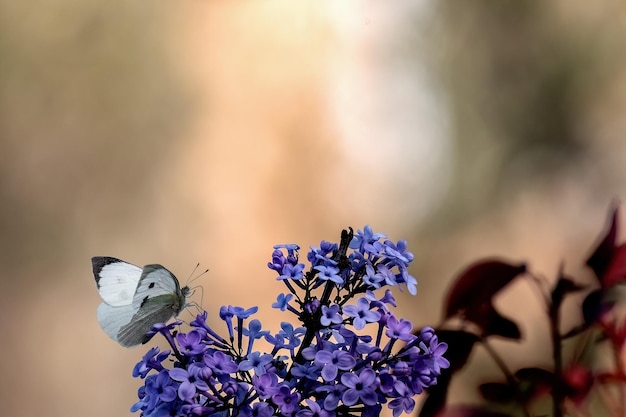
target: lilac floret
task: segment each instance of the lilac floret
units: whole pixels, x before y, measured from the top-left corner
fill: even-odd
[[[353,373],[346,373],[341,375],[341,383],[348,388],[343,394],[342,399],[343,403],[349,406],[356,404],[359,401],[366,405],[373,405],[377,403],[377,395],[375,390],[376,386],[376,373],[371,368],[365,368],[358,375]]]
[[[315,359],[315,364],[322,367],[321,377],[326,381],[331,381],[336,378],[339,370],[342,370],[346,371],[352,369],[356,364],[355,358],[349,353],[345,351],[337,350],[330,351],[323,350],[316,352]]]
[[[365,298],[360,298],[357,302],[357,306],[348,305],[343,308],[344,313],[348,316],[353,318],[353,324],[356,330],[360,330],[364,328],[367,323],[371,323],[376,322],[380,319],[381,315],[379,312],[370,310],[370,302]]]
[[[324,281],[331,281],[337,284],[343,284],[343,280],[339,274],[339,269],[334,266],[318,266],[313,268],[319,272],[317,276],[319,280]]]
[[[329,326],[332,324],[338,324],[342,323],[343,319],[339,313],[340,309],[339,305],[334,304],[329,307],[327,306],[322,306],[322,315],[320,321],[322,326]]]

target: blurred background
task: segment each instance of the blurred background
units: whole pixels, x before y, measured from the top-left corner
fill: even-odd
[[[337,241],[341,228],[371,226],[395,239],[407,239],[416,258],[412,272],[419,280],[418,296],[400,295],[398,313],[420,326],[438,324],[447,285],[471,260],[494,255],[530,263],[531,270],[552,280],[562,260],[566,271],[583,280],[590,276],[581,266],[604,225],[610,201],[626,197],[626,3],[616,0],[590,2],[497,0],[443,1],[256,1],[140,0],[19,2],[0,0],[0,213],[1,315],[0,406],[8,416],[128,416],[140,383],[130,373],[146,348],[127,350],[112,342],[100,329],[94,313],[100,301],[91,272],[90,256],[115,256],[139,265],[161,262],[184,282],[198,262],[211,271],[199,280],[204,289],[203,307],[215,315],[222,304],[259,305],[262,323],[276,332],[283,317],[269,308],[281,287],[266,266],[274,244],[293,242],[307,248],[323,239]],[[526,283],[517,282],[496,300],[503,314],[521,320],[524,344],[495,343],[514,367],[530,363],[550,363],[544,347],[548,332],[541,305]],[[455,381],[452,402],[476,402],[476,381],[499,372],[483,362],[477,350],[475,363]]]

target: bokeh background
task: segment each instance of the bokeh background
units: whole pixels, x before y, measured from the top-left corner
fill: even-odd
[[[496,0],[299,1],[138,0],[21,2],[0,0],[0,335],[0,409],[8,416],[127,416],[140,382],[129,374],[146,349],[124,350],[99,329],[94,312],[100,301],[91,275],[90,256],[113,255],[137,264],[163,263],[185,282],[197,262],[211,271],[199,280],[204,289],[203,307],[215,314],[221,304],[259,305],[263,324],[276,331],[282,318],[269,308],[281,288],[265,265],[275,243],[297,242],[305,248],[322,240],[337,240],[342,227],[370,225],[396,239],[407,239],[417,258],[412,271],[419,281],[418,296],[401,295],[399,313],[419,326],[438,324],[445,288],[459,270],[478,257],[496,255],[529,262],[534,272],[553,279],[561,260],[570,274],[587,279],[582,263],[603,225],[610,202],[626,196],[626,4],[617,0],[587,2]],[[546,353],[547,327],[536,294],[520,281],[496,300],[504,314],[522,321],[523,344],[495,343],[512,364],[549,363]],[[475,381],[498,372],[476,351],[475,362],[454,384],[453,402],[476,402]]]

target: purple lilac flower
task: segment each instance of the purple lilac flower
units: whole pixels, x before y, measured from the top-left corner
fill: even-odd
[[[313,247],[309,248],[311,249],[307,256],[308,260],[312,266],[319,266],[317,265],[329,266],[336,265],[336,262],[327,256],[330,255],[338,248],[337,244],[325,241],[322,241],[319,248]]]
[[[280,272],[281,276],[277,277],[277,280],[298,280],[303,278],[304,274],[303,272],[305,265],[300,263],[296,265],[286,264]]]
[[[279,294],[276,302],[272,304],[272,308],[280,309],[281,311],[285,311],[289,305],[289,303],[293,297],[293,294]]]
[[[238,366],[231,357],[219,351],[215,351],[212,355],[208,354],[204,355],[204,362],[212,369],[215,374],[219,375],[230,374],[235,372],[238,370]]]
[[[300,249],[300,246],[297,244],[290,243],[288,244],[278,244],[273,247],[275,249],[283,249],[281,248],[287,249],[289,254],[292,254],[296,252]]]
[[[313,363],[308,362],[304,364],[295,363],[291,369],[292,375],[301,378],[311,379],[309,380],[316,381],[320,377],[321,371],[321,367]]]
[[[287,322],[281,322],[281,330],[279,333],[287,342],[282,346],[292,351],[300,345],[300,336],[304,334],[305,332],[304,328],[294,328],[292,324]]]
[[[161,353],[152,348],[133,369],[133,376],[146,379],[138,392],[139,401],[132,406],[131,411],[140,411],[143,417],[193,416],[232,417],[335,417],[337,409],[356,417],[379,417],[383,403],[391,409],[395,417],[413,410],[415,403],[412,396],[435,384],[442,370],[451,365],[443,356],[448,346],[439,342],[433,329],[425,328],[413,336],[411,323],[395,317],[390,309],[397,304],[388,288],[405,284],[412,295],[416,290],[416,280],[408,273],[407,266],[413,259],[404,242],[380,241],[387,236],[373,232],[368,225],[361,232],[343,231],[340,243],[322,241],[319,248],[314,247],[308,252],[309,268],[298,262],[298,245],[276,245],[268,267],[276,273],[288,292],[279,295],[272,307],[293,312],[301,324],[281,323],[281,330],[274,335],[263,329],[261,321],[249,318],[259,309],[225,306],[220,309],[220,317],[227,324],[228,335],[225,339],[207,324],[208,313],[202,311],[191,323],[191,331],[177,333],[175,329],[181,322],[154,325],[151,334],[162,333],[172,350]],[[271,354],[256,350],[255,341],[264,337],[272,346]],[[375,337],[354,333],[367,327]],[[371,291],[384,287],[385,294],[380,298]],[[401,341],[406,344],[398,349],[391,348]]]
[[[205,391],[209,389],[208,384],[203,379],[199,378],[196,371],[191,367],[189,371],[181,368],[175,368],[169,371],[169,376],[174,380],[180,382],[180,386],[178,388],[178,395],[181,400],[188,401],[192,399],[196,394],[196,390]]]
[[[269,354],[263,354],[262,356],[260,352],[256,351],[251,353],[247,355],[247,359],[244,360],[239,363],[239,370],[242,371],[254,370],[255,375],[262,375],[266,372],[265,365],[269,364],[272,360],[273,356]]]
[[[378,269],[375,275],[379,281],[383,281],[390,286],[398,286],[398,284],[395,273],[385,265],[381,264],[382,265],[378,265]]]
[[[268,399],[277,392],[278,388],[278,378],[276,374],[272,373],[266,373],[262,375],[255,375],[252,379],[252,384],[261,399]]]
[[[211,344],[216,343],[220,346],[223,346],[227,341],[210,328],[206,322],[209,314],[205,311],[196,316],[196,317],[191,323],[190,321],[190,326],[194,327],[198,330],[204,333],[204,338],[207,343]]]
[[[355,404],[360,401],[366,405],[376,405],[378,398],[375,390],[376,386],[376,373],[370,368],[364,368],[358,375],[354,373],[345,373],[341,375],[341,383],[347,387],[348,389],[343,393],[342,400],[344,404],[350,406]]]
[[[382,238],[386,238],[387,236],[381,233],[374,233],[372,229],[369,225],[365,225],[363,232],[359,229],[353,239],[350,243],[350,248],[357,249],[362,253],[364,252],[364,247],[366,244],[370,244]]]
[[[403,383],[397,380],[394,386],[394,390],[395,388],[397,398],[396,398],[389,403],[389,407],[393,410],[393,417],[397,417],[404,412],[405,413],[411,413],[415,405],[415,402],[413,398],[414,393]]]
[[[268,268],[269,268],[276,271],[276,272],[281,273],[284,266],[287,262],[287,260],[282,251],[278,249],[275,249],[272,254],[272,261],[268,263]]]
[[[197,330],[193,330],[186,334],[182,333],[177,333],[176,338],[177,342],[180,348],[181,353],[190,356],[202,353],[206,347],[202,342],[202,337],[201,333]]]
[[[312,315],[317,312],[320,307],[320,303],[319,299],[315,298],[314,298],[309,301],[309,302],[305,303],[304,308],[304,310],[307,314]]]
[[[135,377],[145,378],[148,373],[153,369],[160,372],[163,368],[162,363],[169,355],[171,351],[166,351],[159,353],[159,347],[153,347],[146,353],[140,362],[136,364],[131,375]]]
[[[366,273],[363,278],[363,281],[372,288],[377,289],[381,287],[381,283],[385,282],[385,278],[381,274],[381,273],[376,271],[374,267],[371,263],[367,263],[365,267]],[[379,268],[384,266],[382,264]]]
[[[336,378],[339,370],[343,370],[346,371],[351,369],[357,364],[355,359],[349,352],[338,350],[334,350],[330,352],[326,350],[320,350],[315,355],[315,364],[322,367],[321,377],[326,381],[331,381]]]
[[[428,342],[428,347],[425,343],[421,343],[420,346],[425,352],[422,362],[425,367],[431,369],[435,374],[440,374],[442,368],[446,369],[450,367],[450,362],[442,356],[447,350],[448,345],[443,342],[439,344],[437,335],[433,335]]]
[[[282,413],[287,415],[293,413],[296,409],[301,398],[299,393],[295,392],[291,392],[291,388],[286,385],[282,385],[278,390],[272,397],[273,402],[277,405]]]
[[[344,306],[343,311],[346,315],[353,318],[353,324],[356,330],[360,330],[364,328],[367,323],[371,323],[376,322],[381,318],[381,314],[375,311],[370,311],[370,305],[369,301],[365,298],[360,298],[357,302],[357,306],[349,305]]]
[[[256,319],[250,321],[248,328],[243,327],[242,330],[243,335],[248,337],[248,346],[246,354],[250,354],[254,345],[255,340],[263,338],[270,333],[268,330],[262,330],[262,325],[260,321]]]
[[[171,378],[169,372],[166,370],[162,370],[157,376],[146,384],[146,394],[152,396],[162,402],[170,402],[176,399],[177,393],[177,387]]]
[[[245,309],[241,307],[232,307],[232,313],[239,319],[246,319],[257,312],[259,308],[255,306],[248,309]]]
[[[379,388],[382,393],[387,394],[393,393],[394,387],[394,385],[396,381],[396,377],[386,372],[385,373],[381,373],[379,376]]]
[[[405,341],[409,341],[413,338],[412,331],[412,323],[403,319],[398,320],[395,316],[391,315],[387,321],[387,325],[388,329],[385,334],[392,339],[397,339]]]
[[[402,271],[402,276],[406,286],[408,290],[411,295],[416,295],[417,293],[417,280],[412,276],[405,270]]]
[[[342,316],[339,313],[340,308],[338,304],[334,304],[329,307],[327,306],[322,306],[322,315],[320,319],[322,326],[329,326],[332,324],[341,324],[343,320]]]
[[[321,386],[316,389],[316,392],[323,392],[327,394],[324,397],[324,409],[331,411],[336,409],[342,397],[343,393],[348,387],[338,383],[337,384],[327,385]]]
[[[220,308],[219,317],[226,323],[229,335],[229,337],[232,341],[234,338],[234,333],[233,329],[232,318],[234,317],[234,313],[233,306],[229,305],[230,306],[223,306]]]
[[[319,280],[326,281],[331,281],[337,284],[343,284],[343,280],[339,274],[339,268],[332,266],[318,266],[313,268],[319,272],[317,276]]]

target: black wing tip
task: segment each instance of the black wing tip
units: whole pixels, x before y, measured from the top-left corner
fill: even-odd
[[[91,260],[92,262],[93,272],[96,282],[98,283],[100,279],[100,273],[103,268],[107,265],[114,263],[121,262],[125,262],[117,258],[111,257],[92,257]]]

